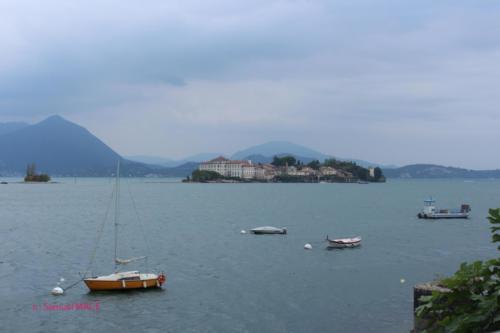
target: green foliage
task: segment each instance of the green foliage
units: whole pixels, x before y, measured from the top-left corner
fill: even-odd
[[[469,264],[465,263],[461,264],[460,268],[453,276],[440,281],[440,285],[451,290],[447,293],[433,292],[432,296],[427,296],[420,299],[423,303],[416,311],[417,316],[429,320],[429,326],[433,332],[488,332],[500,330],[500,306],[499,302],[500,292],[500,257],[483,262],[477,261]],[[500,208],[489,210],[489,220],[492,225],[492,242],[500,242],[500,235],[496,232],[500,231]]]
[[[490,209],[489,211],[489,215],[488,219],[492,225],[491,229],[492,235],[492,242],[500,242],[500,235],[496,232],[500,231],[500,225],[499,227],[500,221],[500,208],[496,208],[498,209]],[[500,246],[498,246],[498,250],[500,250]]]
[[[274,177],[274,181],[276,182],[285,183],[309,183],[316,182],[318,178],[314,177],[299,176],[287,175],[278,175]]]
[[[273,158],[272,164],[275,166],[287,166],[285,165],[291,166],[295,166],[297,161],[296,162],[296,158],[293,156],[285,156],[281,157],[275,156]]]
[[[315,170],[319,170],[320,166],[321,166],[321,164],[319,160],[315,160],[311,161],[311,162],[307,164],[307,166]]]
[[[45,174],[36,174],[36,167],[35,163],[31,163],[33,164],[28,164],[26,172],[26,175],[24,179],[25,182],[47,182],[51,179],[49,175]]]
[[[197,182],[201,182],[214,181],[219,179],[223,179],[224,177],[218,173],[213,171],[203,170],[194,170],[192,173],[192,181]]]
[[[327,159],[324,163],[325,166],[329,166],[338,169],[352,173],[353,177],[364,181],[370,180],[369,170],[358,165],[354,162],[345,161],[341,161],[334,159]]]
[[[36,175],[36,174],[34,175],[26,176],[24,179],[25,182],[49,182],[51,178],[50,177],[50,176],[46,174],[42,174]]]
[[[35,163],[32,163],[27,165],[26,177],[31,177],[36,175],[36,167]]]

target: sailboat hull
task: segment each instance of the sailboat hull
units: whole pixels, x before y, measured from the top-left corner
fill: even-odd
[[[115,273],[110,275],[83,279],[84,282],[91,291],[106,290],[117,290],[136,289],[159,288],[165,283],[165,275],[147,274],[141,274],[136,271],[131,272]]]
[[[161,285],[158,280],[159,279],[139,280],[130,281],[125,280],[119,281],[111,281],[88,279],[83,280],[87,286],[91,291],[106,290],[115,290],[134,289],[157,288],[161,287]]]

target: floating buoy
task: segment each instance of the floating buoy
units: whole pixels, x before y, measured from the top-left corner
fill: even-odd
[[[401,284],[404,284],[405,283],[405,279],[403,278],[401,278],[400,281]]]
[[[62,295],[64,292],[64,290],[60,287],[56,287],[52,289],[51,293],[56,296]]]
[[[312,245],[308,243],[304,245],[304,249],[308,250],[312,250]]]
[[[241,230],[240,233],[241,234],[245,234],[248,233],[244,230]]]

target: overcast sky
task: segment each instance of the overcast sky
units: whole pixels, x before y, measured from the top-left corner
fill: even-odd
[[[500,168],[500,1],[418,0],[266,1],[105,1],[29,1],[0,1],[0,121],[38,121],[49,115],[59,114],[84,126],[123,155],[144,154],[175,158],[201,152],[230,152],[272,140],[286,140],[305,145],[329,154],[397,165],[425,162],[476,168]]]

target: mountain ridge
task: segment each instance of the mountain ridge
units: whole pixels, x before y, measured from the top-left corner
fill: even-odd
[[[383,168],[393,168],[398,166],[380,164],[358,159],[335,157],[331,155],[325,154],[305,146],[286,141],[270,141],[261,144],[252,146],[238,151],[232,154],[214,153],[201,153],[194,155],[188,156],[180,160],[174,160],[167,158],[155,156],[126,156],[132,160],[145,163],[155,162],[154,164],[171,167],[180,165],[189,162],[201,162],[209,160],[222,155],[231,159],[244,160],[251,160],[257,163],[268,163],[272,160],[273,156],[279,156],[292,155],[298,159],[305,163],[315,160],[324,161],[325,159],[334,158],[345,161],[352,161],[363,167],[370,167],[379,166]]]
[[[128,160],[120,155],[85,128],[69,121],[58,115],[54,115],[38,123],[31,125],[22,122],[14,123],[0,123],[0,173],[4,175],[22,175],[28,163],[35,163],[41,172],[46,172],[55,176],[108,176],[114,174],[117,161],[122,161],[122,168],[124,176],[166,176],[183,177],[188,175],[203,161],[222,155],[230,156],[234,159],[249,159],[257,163],[269,163],[275,155],[281,156],[290,154],[305,163],[315,159],[322,160],[332,157],[309,148],[285,141],[272,141],[241,150],[231,155],[212,153],[197,154],[178,161],[161,158],[160,162],[173,163],[167,166],[157,163],[145,163]],[[392,168],[381,166],[387,178],[429,179],[438,178],[500,178],[500,170],[475,170],[431,164],[413,164],[407,166]],[[364,167],[369,166],[374,166],[378,164],[352,159],[346,159],[336,158],[342,160],[353,161]]]
[[[121,156],[83,127],[56,115],[37,123],[0,136],[0,170],[19,171],[24,169],[28,163],[35,163],[41,171],[57,174],[91,172],[95,169],[116,165],[116,160],[122,160]]]
[[[475,170],[456,167],[438,165],[434,164],[411,164],[399,168],[391,169],[383,169],[384,175],[388,178],[417,179],[451,179],[455,178],[460,179],[479,179],[500,178],[500,169],[488,170]]]
[[[271,157],[275,155],[285,155],[289,154],[291,155],[323,160],[327,158],[331,158],[331,156],[322,153],[313,149],[297,144],[286,141],[270,141],[265,143],[249,147],[245,149],[238,151],[230,156],[233,159],[242,159],[247,156],[254,155],[260,155],[268,157]]]
[[[29,126],[29,124],[28,123],[20,122],[8,122],[4,123],[0,123],[0,136],[6,134],[16,131],[25,127]]]

